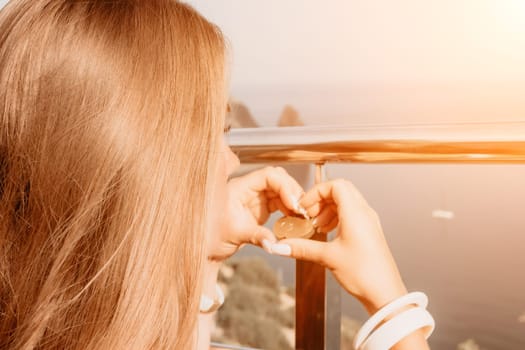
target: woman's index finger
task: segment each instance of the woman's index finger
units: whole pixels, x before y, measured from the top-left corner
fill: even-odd
[[[311,189],[304,194],[299,203],[307,210],[309,215],[317,216],[322,207],[318,204],[324,201],[330,201],[336,204],[338,211],[343,207],[351,206],[360,206],[366,202],[359,191],[354,187],[352,183],[346,180],[339,179],[317,184]]]
[[[300,200],[299,204],[306,209],[309,215],[314,217],[318,215],[321,209],[320,203],[324,201],[333,201],[335,202],[332,191],[333,185],[332,181],[317,184],[312,188],[305,193]]]
[[[294,209],[294,204],[292,196],[297,198],[304,192],[302,188],[293,177],[292,177],[282,168],[267,167],[253,172],[244,176],[251,190],[257,192],[275,193],[279,195],[282,201],[289,209]]]

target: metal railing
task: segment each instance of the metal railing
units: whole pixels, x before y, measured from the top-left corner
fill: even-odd
[[[525,163],[525,122],[501,122],[496,123],[419,124],[403,125],[376,125],[304,127],[284,127],[233,129],[229,137],[229,145],[241,160],[241,164],[308,163],[322,165],[329,162],[342,163],[469,163],[486,164]],[[296,349],[309,350],[324,350],[327,346],[327,330],[340,328],[340,319],[327,317],[327,284],[323,268],[310,263],[296,261]],[[248,348],[215,344],[225,349],[250,349]],[[334,294],[328,300],[335,300],[335,308],[340,302],[338,295]],[[315,235],[314,239],[326,239],[323,235]],[[328,288],[328,293],[336,293],[333,288]],[[327,319],[332,324],[326,325]]]
[[[360,162],[373,163],[518,163],[525,162],[525,122],[508,122],[502,123],[421,124],[403,125],[364,125],[352,127],[282,127],[243,129],[234,129],[229,138],[230,146],[238,155],[242,163],[312,163],[341,162],[356,163]]]

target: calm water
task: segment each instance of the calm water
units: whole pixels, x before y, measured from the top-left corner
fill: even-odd
[[[328,178],[344,177],[354,182],[381,217],[384,230],[409,290],[424,290],[430,297],[429,309],[437,321],[437,327],[431,339],[432,349],[454,349],[459,342],[472,338],[484,349],[525,350],[525,323],[519,323],[518,319],[525,311],[525,180],[525,165],[328,165]],[[465,93],[463,99],[441,91],[441,95],[432,97],[432,90],[420,92],[423,103],[411,106],[401,106],[414,100],[407,97],[396,105],[390,95],[384,92],[376,96],[356,89],[363,99],[354,109],[348,100],[334,104],[334,96],[341,99],[344,93],[317,93],[305,99],[306,93],[288,93],[289,98],[303,114],[308,124],[323,124],[322,104],[327,115],[352,115],[338,119],[341,124],[375,122],[431,122],[519,120],[516,111],[525,116],[525,103],[512,94],[501,94],[487,101],[480,99],[484,91],[482,87],[476,92]],[[274,123],[267,115],[277,113],[284,93],[267,92],[257,105],[254,91],[245,94],[256,117],[267,112],[266,117],[257,118],[266,126]],[[293,283],[294,264],[286,259],[271,257],[269,262],[283,271],[284,281]],[[343,312],[351,317],[364,320],[366,315],[360,306],[347,295],[343,301]],[[455,212],[455,218],[451,220],[435,219],[431,214],[436,208]],[[385,108],[375,104],[389,104],[394,112],[381,119],[379,112]],[[489,118],[490,112],[495,112],[498,103],[504,104],[498,117]],[[304,178],[309,170],[303,167],[291,169]],[[243,254],[265,254],[255,248],[245,250]],[[432,107],[447,113],[442,121]],[[455,119],[451,114],[455,109],[463,118]],[[423,120],[417,116],[422,114],[433,116]],[[397,97],[403,96],[407,91],[397,92]],[[306,176],[305,183],[311,183],[311,178]],[[311,101],[317,95],[317,104]],[[481,118],[475,119],[476,111]],[[485,95],[491,97],[487,89]]]

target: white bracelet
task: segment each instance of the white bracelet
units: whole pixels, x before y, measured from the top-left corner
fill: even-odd
[[[434,329],[435,324],[434,320],[428,311],[420,307],[414,307],[397,315],[385,323],[371,334],[369,338],[364,343],[362,347],[363,350],[385,350],[389,349],[408,335],[417,330],[424,327],[428,328],[425,334],[426,339],[430,336]]]
[[[222,290],[218,284],[216,284],[216,296],[218,296],[214,299],[211,299],[211,298],[205,295],[201,295],[200,304],[200,305],[199,309],[201,313],[211,313],[215,311],[221,307],[224,302],[225,298],[224,294]]]
[[[373,330],[387,317],[398,310],[409,305],[414,304],[424,309],[428,304],[428,298],[423,292],[411,292],[389,303],[374,314],[360,329],[356,335],[353,343],[354,349],[360,349],[363,343]]]

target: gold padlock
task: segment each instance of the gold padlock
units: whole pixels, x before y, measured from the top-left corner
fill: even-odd
[[[278,239],[291,238],[309,238],[313,236],[315,232],[315,228],[311,220],[300,217],[290,216],[284,216],[276,221],[273,228],[275,234]]]

